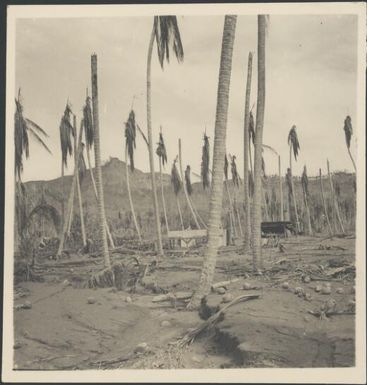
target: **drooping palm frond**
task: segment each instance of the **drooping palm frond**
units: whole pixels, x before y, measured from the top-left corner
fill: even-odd
[[[304,166],[303,173],[302,172],[301,182],[305,197],[306,198],[308,198],[309,194],[308,185],[308,179],[306,166]]]
[[[83,108],[84,133],[85,135],[86,145],[89,150],[92,146],[94,141],[94,130],[92,112],[91,101],[91,97],[87,96],[85,104]]]
[[[188,195],[191,195],[193,191],[192,185],[191,182],[191,174],[190,176],[191,169],[190,165],[187,165],[185,172],[185,179],[186,187]]]
[[[15,124],[14,132],[15,154],[15,170],[16,176],[20,179],[21,174],[23,170],[23,155],[27,158],[29,157],[29,133],[47,152],[52,153],[44,141],[41,137],[47,138],[48,134],[38,125],[30,119],[24,117],[23,112],[23,107],[20,100],[20,92],[19,90],[18,99],[15,99],[16,109],[14,118]]]
[[[63,164],[67,167],[67,160],[68,156],[73,154],[73,144],[72,138],[75,135],[73,126],[71,120],[72,112],[68,103],[65,108],[63,116],[62,116],[59,128],[60,132],[60,142],[61,146],[62,160]]]
[[[134,171],[134,150],[136,147],[136,129],[135,114],[133,110],[131,110],[127,121],[125,124],[125,128],[126,150],[128,151],[128,155],[130,160],[130,163],[131,171]]]
[[[352,126],[351,117],[348,115],[344,121],[344,127],[345,137],[348,150],[350,147],[351,139],[353,134],[353,130]]]
[[[232,181],[235,186],[239,187],[239,179],[240,181],[239,175],[237,169],[236,161],[236,157],[234,156],[232,156],[231,159],[231,167]]]
[[[252,112],[253,111],[250,111],[249,122],[249,137],[253,144],[255,144],[255,125],[254,118]]]
[[[296,130],[296,126],[294,124],[288,134],[288,144],[292,147],[294,155],[294,157],[297,161],[297,158],[300,147]]]
[[[224,166],[224,172],[225,180],[228,180],[228,167],[229,165],[227,156],[225,153]]]
[[[179,30],[176,16],[154,16],[154,25],[155,35],[157,46],[159,62],[163,70],[165,59],[169,63],[170,53],[170,46],[172,47],[178,62],[182,62],[184,58],[184,54],[183,47]]]
[[[162,132],[160,132],[159,135],[159,139],[158,146],[156,152],[156,153],[161,160],[163,167],[167,161],[167,154],[165,145]]]
[[[177,164],[177,156],[173,163],[171,173],[171,183],[173,187],[175,195],[177,196],[180,190],[181,190],[182,184],[179,173],[177,167],[176,162]]]
[[[210,151],[209,138],[205,133],[204,136],[204,144],[202,148],[202,154],[201,171],[201,175],[203,186],[204,189],[210,186],[209,173]]]

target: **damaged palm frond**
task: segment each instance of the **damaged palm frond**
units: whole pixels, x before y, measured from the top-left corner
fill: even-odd
[[[350,148],[351,140],[353,134],[353,130],[352,126],[351,117],[348,115],[344,121],[344,126],[345,138],[348,150]]]
[[[167,163],[167,154],[165,145],[162,132],[160,132],[159,135],[159,139],[158,146],[156,152],[162,163],[163,167],[164,167],[165,163]]]
[[[62,116],[59,128],[60,132],[60,138],[62,157],[62,162],[67,168],[67,157],[73,154],[73,143],[72,139],[75,134],[73,126],[71,120],[72,112],[70,107],[68,103],[65,108],[63,116]]]
[[[38,125],[30,119],[24,117],[23,112],[23,107],[21,103],[20,96],[20,90],[19,90],[17,99],[15,99],[16,109],[14,119],[15,124],[14,131],[15,157],[15,173],[17,178],[20,179],[21,174],[23,170],[23,157],[28,158],[29,156],[29,134],[47,151],[51,154],[50,150],[42,138],[42,137],[47,138],[48,134]]]
[[[236,156],[233,155],[231,158],[231,167],[232,181],[235,186],[239,187],[240,178],[237,169],[236,160]]]
[[[91,97],[87,96],[85,104],[83,108],[83,117],[84,131],[86,143],[87,148],[89,149],[92,147],[94,140],[94,135],[93,120],[92,116]]]
[[[296,130],[296,126],[294,124],[288,134],[288,144],[292,147],[294,155],[295,160],[297,160],[297,158],[299,151],[300,147]]]
[[[201,173],[201,177],[204,189],[210,186],[209,172],[210,154],[210,149],[209,138],[205,133],[204,136],[204,144],[202,148],[202,152]]]
[[[173,187],[175,195],[177,196],[180,190],[181,190],[182,184],[176,164],[178,159],[177,156],[173,163],[171,173],[171,183]]]
[[[154,16],[154,25],[155,37],[157,45],[158,55],[159,61],[163,70],[165,59],[169,64],[170,54],[170,46],[172,47],[176,57],[179,63],[183,61],[184,57],[183,45],[182,44],[176,16]]]
[[[189,196],[192,194],[193,190],[191,182],[191,169],[190,165],[187,165],[185,172],[185,180],[187,192]]]
[[[128,154],[130,162],[131,171],[134,171],[134,150],[136,147],[136,129],[135,114],[133,110],[131,110],[127,121],[125,124],[125,131],[126,147]]]

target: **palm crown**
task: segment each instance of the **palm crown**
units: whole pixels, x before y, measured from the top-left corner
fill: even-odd
[[[298,139],[295,125],[293,125],[288,135],[288,144],[292,147],[294,155],[295,160],[297,160],[297,158],[299,151],[300,147]]]

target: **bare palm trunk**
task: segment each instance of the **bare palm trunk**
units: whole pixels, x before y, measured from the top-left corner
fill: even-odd
[[[236,237],[238,236],[237,231],[235,224],[235,218],[233,209],[233,205],[229,188],[228,184],[228,180],[225,180],[226,189],[229,203],[230,217],[235,238]]]
[[[152,194],[154,210],[157,241],[158,256],[163,256],[164,252],[163,253],[162,238],[160,220],[158,201],[156,183],[154,167],[154,158],[153,139],[151,119],[151,66],[152,52],[154,43],[155,33],[155,29],[153,25],[150,39],[148,51],[147,64],[147,128],[148,134],[149,156],[150,168],[151,176]]]
[[[166,204],[164,194],[163,178],[162,173],[162,161],[160,157],[159,158],[159,165],[160,179],[161,191],[162,203],[166,227],[167,234],[169,230],[168,219],[167,215]]]
[[[182,215],[182,213],[179,200],[178,196],[176,194],[176,201],[179,214],[182,230],[184,230],[184,225]]]
[[[68,222],[67,229],[67,237],[70,237],[72,223],[74,210],[74,206],[75,190],[75,184],[72,184],[71,193],[72,198],[71,205],[67,214],[67,224]]]
[[[79,206],[80,221],[82,238],[83,246],[85,248],[87,244],[86,237],[86,233],[85,229],[84,220],[83,208],[81,191],[80,187],[79,172],[79,161],[80,157],[78,159],[77,156],[76,151],[74,151],[75,162],[76,166],[76,178],[76,182],[78,198]],[[74,147],[76,150],[77,146],[77,137],[76,117],[74,114]],[[82,131],[82,127],[81,125],[79,134],[80,138],[79,141],[81,144]],[[81,149],[80,151],[80,155],[81,157]]]
[[[319,169],[319,174],[320,188],[322,197],[322,201],[324,210],[325,217],[326,217],[328,227],[330,235],[331,237],[333,234],[327,211],[326,203],[325,199],[323,186],[321,169]]]
[[[194,219],[196,225],[199,230],[201,228],[199,224],[190,199],[186,186],[184,172],[183,174],[182,157],[181,140],[180,138],[178,143],[179,145],[179,162],[181,177],[183,188],[186,199],[192,215]]]
[[[278,158],[278,162],[279,178],[279,183],[280,209],[280,221],[284,221],[284,217],[283,196],[282,182],[281,165],[281,159],[279,154]]]
[[[140,244],[142,241],[141,235],[136,216],[132,199],[130,186],[130,182],[129,171],[127,155],[128,151],[127,150],[127,145],[125,148],[125,158],[126,176],[126,180],[128,195],[130,206],[136,231],[139,239]]]
[[[250,146],[249,139],[249,117],[250,99],[251,91],[252,69],[252,54],[250,51],[248,58],[248,68],[246,88],[245,110],[244,123],[244,203],[245,225],[245,230],[244,249],[245,253],[249,252],[251,245],[251,228],[250,205],[249,178],[249,150]],[[252,170],[252,164],[251,167]]]
[[[262,179],[262,198],[264,203],[264,207],[265,219],[267,222],[269,219],[269,214],[268,205],[266,199],[264,184],[265,184],[263,178]]]
[[[212,182],[210,198],[210,204],[208,228],[208,238],[200,280],[198,289],[193,295],[187,308],[193,309],[198,307],[202,298],[210,292],[210,288],[213,281],[219,244],[222,235],[221,224],[223,189],[224,160],[226,147],[226,135],[228,108],[229,95],[233,47],[234,42],[237,16],[225,16],[219,76],[215,129]]]
[[[330,167],[328,159],[327,161],[327,168],[330,185],[332,199],[334,203],[335,212],[338,220],[339,225],[343,234],[345,234],[345,232],[344,228],[340,214],[339,208],[335,193],[332,178],[332,176],[330,172]]]
[[[305,206],[307,219],[308,231],[308,235],[312,236],[313,234],[312,226],[311,223],[311,219],[309,207],[308,198],[305,190],[303,189],[304,202]]]
[[[294,209],[295,213],[296,221],[297,232],[299,233],[300,232],[299,215],[298,217],[297,201],[296,194],[293,180],[292,165],[292,144],[290,147],[290,178],[292,189],[292,194]]]
[[[86,149],[87,155],[88,167],[89,169],[93,187],[94,192],[97,203],[98,203],[98,195],[97,188],[96,186],[92,168],[91,165],[91,163],[89,149],[87,146],[87,151]],[[108,240],[112,249],[116,248],[115,247],[113,239],[111,235],[107,221],[107,219],[105,224]]]
[[[234,207],[234,210],[236,214],[237,218],[237,219],[239,230],[240,235],[243,239],[244,234],[243,233],[242,225],[239,211],[237,205],[236,194],[234,193],[233,203]]]
[[[263,268],[262,260],[261,235],[261,198],[262,182],[261,178],[262,146],[263,127],[264,123],[265,101],[265,44],[266,22],[266,15],[258,15],[258,80],[257,103],[256,125],[255,142],[254,167],[254,194],[253,199],[252,222],[253,252],[253,270],[256,271]]]
[[[94,134],[94,147],[95,155],[96,177],[96,184],[98,195],[98,207],[100,242],[101,251],[103,254],[105,267],[110,269],[111,265],[106,234],[106,220],[104,204],[104,199],[102,175],[101,163],[100,142],[99,122],[98,99],[97,67],[97,55],[93,54],[91,58],[91,67],[92,95]]]

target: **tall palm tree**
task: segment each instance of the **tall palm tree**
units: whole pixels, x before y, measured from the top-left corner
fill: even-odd
[[[250,101],[251,90],[252,70],[252,65],[253,55],[251,51],[248,56],[248,68],[246,88],[245,106],[244,119],[244,204],[245,224],[244,245],[244,249],[245,253],[249,252],[251,245],[251,227],[250,208],[250,204],[249,177],[249,157],[250,139],[249,135]]]
[[[302,188],[303,192],[304,203],[306,211],[308,229],[308,233],[309,235],[313,235],[310,212],[309,205],[309,196],[308,183],[308,179],[306,166],[305,164],[301,179]]]
[[[149,157],[151,176],[152,192],[157,238],[158,254],[163,257],[163,251],[158,202],[154,166],[154,157],[153,140],[151,110],[151,69],[152,53],[155,40],[157,45],[158,58],[162,69],[163,69],[165,59],[169,63],[169,56],[170,46],[173,47],[175,55],[179,62],[183,61],[184,53],[176,16],[155,16],[149,44],[147,62],[147,123],[149,150]]]
[[[292,195],[295,214],[296,221],[297,231],[300,232],[299,217],[298,218],[297,201],[294,185],[292,173],[292,151],[296,162],[300,147],[298,139],[295,125],[293,125],[288,135],[288,143],[290,147],[290,180],[292,187]]]
[[[62,159],[61,166],[62,195],[61,229],[63,228],[63,224],[65,220],[64,203],[65,195],[64,178],[65,166],[67,169],[67,164],[68,156],[72,156],[73,150],[73,141],[72,139],[75,135],[74,130],[71,119],[72,115],[71,107],[68,102],[67,102],[60,124],[59,128],[60,134],[60,142]]]
[[[24,116],[23,111],[24,110],[21,99],[21,92],[19,88],[18,92],[18,96],[15,100],[14,131],[15,159],[15,207],[17,230],[15,233],[15,246],[19,235],[21,238],[26,222],[26,189],[22,182],[21,176],[23,171],[23,167],[24,157],[29,159],[29,136],[33,138],[44,149],[49,153],[52,154],[49,148],[44,141],[45,138],[48,138],[48,134],[37,124]]]
[[[106,220],[104,204],[103,184],[102,177],[100,143],[99,117],[98,100],[98,90],[97,67],[97,55],[93,54],[91,57],[91,71],[92,93],[93,119],[94,146],[96,173],[96,184],[98,196],[98,209],[100,240],[101,253],[103,254],[104,262],[106,268],[110,268],[111,264],[106,234],[106,225],[105,227]]]
[[[233,204],[229,188],[228,173],[228,166],[229,164],[228,160],[227,155],[225,155],[224,164],[224,176],[225,180],[224,181],[228,198],[229,206],[229,213],[231,225],[231,226],[233,230],[235,238],[236,237],[238,236],[235,221],[235,217],[234,213]]]
[[[239,189],[240,177],[237,170],[236,160],[236,156],[234,155],[232,156],[231,157],[231,170],[233,186],[233,206],[237,219],[239,230],[240,236],[243,237],[243,232],[240,215],[237,206],[236,189],[238,190]]]
[[[356,171],[356,165],[351,153],[350,148],[351,140],[353,133],[353,131],[351,118],[349,115],[345,118],[344,122],[344,126],[345,138],[348,152],[354,167],[355,173]]]
[[[89,170],[93,187],[95,197],[97,203],[98,201],[98,194],[94,176],[90,156],[90,151],[94,143],[94,131],[92,110],[91,103],[91,99],[88,95],[88,90],[87,92],[86,101],[83,110],[83,123],[84,133],[86,144],[86,150],[88,165]],[[108,238],[110,245],[114,250],[115,247],[114,242],[110,232],[109,227],[106,220],[105,226]]]
[[[190,310],[198,307],[202,298],[209,293],[211,285],[213,281],[219,242],[221,237],[221,219],[222,209],[223,187],[224,160],[226,148],[226,135],[229,95],[231,71],[232,67],[232,57],[237,17],[232,15],[225,15],[222,45],[217,97],[213,162],[212,182],[210,200],[210,206],[208,228],[208,240],[205,252],[203,265],[198,289],[193,295],[188,306]]]
[[[131,210],[134,223],[138,236],[140,243],[142,240],[141,235],[135,212],[135,211],[131,194],[129,173],[128,156],[130,160],[130,168],[133,173],[135,169],[134,164],[134,151],[136,147],[136,131],[135,114],[133,110],[131,110],[127,121],[125,124],[125,159],[126,177],[126,181],[129,200]]]
[[[181,226],[182,230],[184,230],[184,226],[180,204],[178,195],[181,189],[182,185],[179,174],[176,164],[178,159],[178,155],[174,161],[172,166],[171,175],[171,183],[173,187],[175,196],[176,198],[176,202],[179,214]]]
[[[160,180],[161,190],[162,204],[163,208],[166,227],[166,230],[168,233],[169,229],[167,213],[165,198],[164,193],[163,177],[162,173],[162,169],[167,161],[167,154],[165,145],[162,132],[162,127],[159,135],[159,139],[158,146],[156,150],[156,154],[158,155],[159,159],[159,164]]]
[[[343,234],[345,234],[345,232],[339,209],[339,207],[336,195],[334,189],[334,187],[331,173],[330,172],[330,167],[329,160],[327,160],[327,170],[329,179],[331,195],[331,199],[333,200],[336,217],[337,217],[340,228]]]
[[[261,241],[261,198],[262,180],[261,176],[262,170],[262,141],[264,120],[265,104],[265,46],[266,24],[266,15],[258,15],[258,65],[257,100],[256,123],[255,145],[254,164],[254,195],[253,200],[252,223],[253,253],[253,270],[256,271],[262,268]]]

